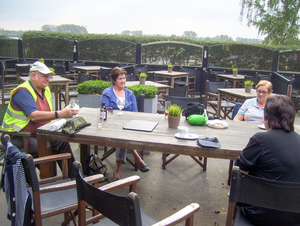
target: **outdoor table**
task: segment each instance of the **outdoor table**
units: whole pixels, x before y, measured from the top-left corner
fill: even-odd
[[[169,72],[167,70],[163,71],[149,71],[149,73],[155,72],[155,76],[159,77],[163,77],[164,79],[169,78],[171,79],[171,83],[170,85],[173,89],[174,87],[174,82],[175,78],[180,78],[184,77],[185,79],[185,83],[187,86],[188,82],[188,77],[189,73],[187,72],[179,72],[175,71]]]
[[[58,105],[59,97],[58,96],[61,88],[63,87],[61,86],[65,86],[65,93],[66,107],[69,103],[69,82],[73,80],[71,80],[57,75],[55,76],[52,77],[54,78],[50,79],[49,84],[52,88],[53,86],[55,101],[55,110],[60,110],[58,109]],[[21,77],[19,78],[23,81],[25,81],[29,80],[29,77]]]
[[[242,103],[246,100],[257,96],[256,91],[257,90],[252,89],[250,93],[246,93],[245,90],[245,88],[226,88],[222,89],[218,89],[218,96],[217,111],[216,116],[219,117],[220,117],[221,105],[221,101],[224,96],[232,98],[237,100],[237,102],[241,102]]]
[[[238,82],[243,82],[244,80],[244,75],[239,75],[239,73],[236,77],[232,75],[228,74],[217,74],[218,81],[225,80],[231,81],[233,84],[232,88],[237,88],[237,85],[240,83]]]
[[[146,85],[152,85],[158,88],[158,92],[161,93],[169,94],[169,90],[170,86],[168,85],[163,84],[151,81],[147,81],[146,79],[145,84]],[[127,87],[139,84],[139,81],[126,81],[126,85],[125,86]]]
[[[73,137],[62,133],[61,131],[50,132],[50,126],[53,122],[47,124],[38,128],[37,133],[39,155],[40,157],[53,154],[51,150],[47,149],[47,140],[51,139],[79,143],[80,145],[80,159],[84,172],[86,168],[86,160],[90,153],[90,145],[94,145],[110,147],[115,147],[146,151],[153,151],[165,153],[184,155],[226,159],[231,160],[235,160],[239,155],[248,142],[249,138],[257,132],[262,131],[258,127],[257,123],[238,121],[227,121],[229,128],[225,129],[215,129],[204,126],[193,126],[189,124],[185,117],[181,117],[180,126],[188,126],[190,134],[197,134],[199,138],[210,137],[217,137],[221,144],[221,148],[217,149],[216,148],[200,147],[195,140],[175,139],[176,129],[168,128],[168,121],[163,114],[153,114],[137,112],[130,112],[124,111],[124,115],[118,115],[116,110],[112,115],[108,114],[108,118],[104,123],[104,128],[97,128],[96,111],[98,110],[94,108],[81,108],[78,115],[83,117],[91,125],[82,129]],[[123,127],[133,119],[158,122],[158,124],[152,132],[146,132],[130,130],[124,130]],[[50,164],[42,164],[40,167],[41,178],[46,178],[54,174],[54,167]]]
[[[94,73],[98,73],[101,69],[101,68],[105,69],[109,69],[111,68],[100,66],[74,66],[74,71],[76,74],[79,70],[80,71],[86,74]]]

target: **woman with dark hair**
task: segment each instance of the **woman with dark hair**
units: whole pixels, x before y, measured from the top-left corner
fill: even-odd
[[[249,142],[239,157],[237,158],[236,163],[240,168],[240,170],[254,176],[271,180],[275,180],[293,182],[300,182],[300,135],[294,131],[295,110],[292,101],[289,97],[282,95],[269,96],[267,100],[264,111],[264,121],[267,131],[257,133],[250,138]],[[244,215],[255,225],[300,225],[300,214],[275,210],[243,204],[241,203]]]
[[[254,98],[249,99],[244,102],[234,119],[234,120],[241,121],[252,121],[263,122],[264,118],[264,109],[267,98],[271,95],[273,91],[272,88],[273,88],[272,83],[266,80],[261,80],[256,86],[256,90],[257,96]]]
[[[111,72],[111,75],[113,86],[106,89],[103,92],[100,103],[105,103],[106,108],[111,107],[114,109],[119,110],[117,103],[117,99],[121,100],[122,103],[125,99],[125,105],[123,109],[125,111],[132,111],[137,112],[137,105],[135,96],[133,92],[125,88],[126,80],[126,76],[127,72],[123,69],[118,67],[114,67]],[[114,180],[117,180],[121,178],[121,165],[126,163],[126,156],[127,150],[123,149],[117,148],[116,155],[116,160],[117,164],[114,173]],[[149,168],[142,159],[136,150],[130,150],[140,171],[144,172],[148,172],[150,170]]]

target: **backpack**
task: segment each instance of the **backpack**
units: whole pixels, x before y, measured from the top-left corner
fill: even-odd
[[[202,115],[204,113],[205,107],[204,105],[198,102],[191,102],[187,104],[185,111],[185,115],[186,119],[191,115],[196,114]]]

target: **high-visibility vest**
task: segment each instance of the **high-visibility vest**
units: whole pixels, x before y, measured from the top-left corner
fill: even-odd
[[[36,102],[37,100],[37,95],[36,93],[29,82],[30,81],[26,81],[11,91],[11,98],[5,114],[3,120],[1,128],[6,130],[9,132],[18,132],[20,131],[27,126],[30,120],[24,113],[23,111],[18,111],[13,109],[11,105],[12,98],[18,89],[23,88],[27,89],[31,94]],[[51,92],[48,86],[45,89],[45,97],[49,105],[51,111],[52,111],[52,107]]]

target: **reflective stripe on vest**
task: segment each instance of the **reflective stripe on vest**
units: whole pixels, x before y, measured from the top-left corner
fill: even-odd
[[[10,131],[8,132],[13,132],[17,131],[18,132],[27,126],[30,120],[24,113],[25,112],[15,110],[11,107],[11,103],[12,97],[19,88],[24,88],[26,89],[30,92],[36,102],[37,100],[37,95],[32,87],[29,82],[30,81],[27,81],[17,87],[13,90],[11,92],[11,99],[5,114],[2,124],[1,128]],[[52,110],[51,93],[49,87],[45,87],[45,97],[49,105],[51,112]]]

